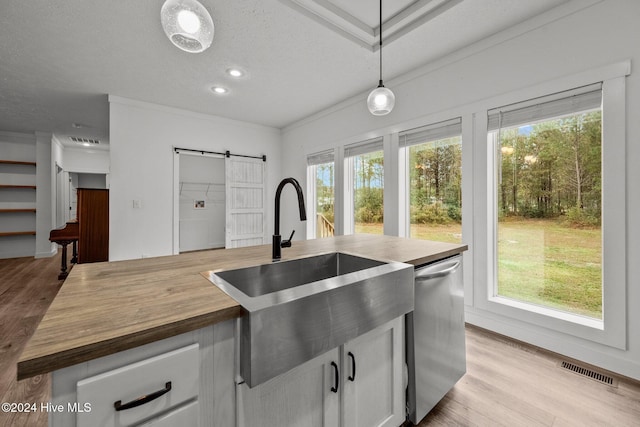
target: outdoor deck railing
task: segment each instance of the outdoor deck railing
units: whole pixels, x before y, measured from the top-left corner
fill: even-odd
[[[334,236],[334,226],[323,214],[317,213],[317,238],[329,237]]]

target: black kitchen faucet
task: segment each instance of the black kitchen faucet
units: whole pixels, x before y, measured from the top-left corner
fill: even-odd
[[[281,258],[281,248],[287,247],[291,247],[291,240],[296,230],[293,230],[288,240],[282,240],[279,233],[280,211],[280,199],[282,190],[287,183],[289,183],[293,185],[297,193],[300,216],[300,221],[306,221],[306,213],[302,188],[296,179],[290,177],[283,179],[277,187],[275,199],[275,216],[274,233],[272,241],[272,256],[273,260],[277,260]]]

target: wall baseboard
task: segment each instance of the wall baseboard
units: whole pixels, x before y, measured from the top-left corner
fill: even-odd
[[[36,252],[34,258],[38,259],[39,258],[45,258],[52,257],[56,255],[58,251],[57,250],[57,246],[56,248],[52,248],[50,251],[42,252]]]

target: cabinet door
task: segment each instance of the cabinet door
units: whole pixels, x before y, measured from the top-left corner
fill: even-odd
[[[341,356],[343,364],[343,426],[356,427],[374,427],[382,426],[397,427],[405,421],[405,395],[403,383],[404,350],[404,327],[403,316],[359,337],[344,345]]]
[[[342,385],[339,376],[339,349],[334,349],[292,370],[253,388],[249,388],[245,383],[238,385],[238,399],[239,425],[249,427],[255,426],[268,427],[304,427],[339,426],[339,396]]]

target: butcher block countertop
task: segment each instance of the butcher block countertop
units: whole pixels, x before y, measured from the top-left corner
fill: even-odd
[[[243,315],[241,306],[204,277],[211,271],[239,268],[271,262],[271,244],[243,248],[202,251],[170,256],[122,261],[75,265],[64,283],[19,359],[17,373],[19,380],[59,369],[194,330]],[[332,251],[341,251],[376,259],[404,262],[416,265],[434,261],[463,252],[467,249],[467,245],[407,239],[387,236],[353,235],[293,242],[293,246],[282,250],[283,260]]]

